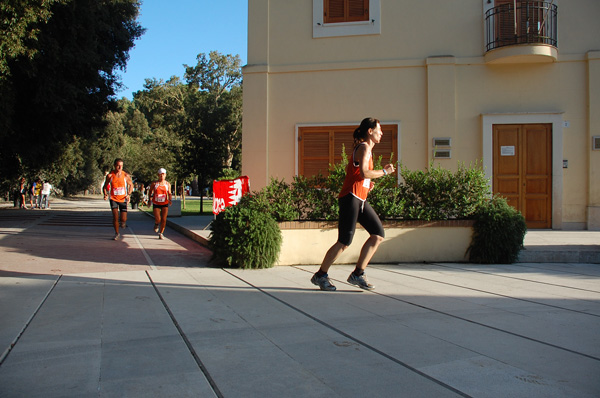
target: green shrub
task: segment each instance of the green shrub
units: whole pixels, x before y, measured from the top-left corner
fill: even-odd
[[[290,185],[281,180],[271,178],[270,184],[252,196],[252,201],[251,205],[258,210],[270,214],[277,221],[287,221],[299,219],[299,211],[295,202],[295,193]]]
[[[221,266],[249,269],[254,268],[271,268],[278,259],[281,247],[282,235],[277,223],[271,215],[261,210],[261,204],[250,195],[246,195],[238,205],[230,207],[218,214],[211,224],[211,231],[209,245],[213,253],[211,261]]]
[[[524,237],[527,230],[525,219],[522,214],[507,203],[506,199],[499,197],[495,197],[480,205],[475,214],[474,232],[471,244],[467,251],[471,262],[490,264],[508,264],[517,261],[519,253],[523,246]]]
[[[432,162],[428,170],[411,171],[401,166],[401,175],[405,183],[401,187],[402,193],[399,195],[405,199],[404,205],[405,209],[403,218],[409,219],[430,220],[465,219],[470,218],[475,211],[489,196],[488,182],[482,168],[476,165],[467,168],[459,162],[458,170],[454,173],[440,166],[434,167]]]
[[[339,208],[337,199],[339,192],[330,188],[327,177],[321,174],[308,178],[301,176],[295,176],[292,186],[294,197],[294,201],[299,211],[299,219],[304,220],[337,220]]]

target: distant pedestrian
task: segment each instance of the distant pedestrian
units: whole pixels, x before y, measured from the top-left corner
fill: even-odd
[[[34,185],[34,195],[33,199],[35,208],[40,209],[41,207],[41,199],[42,193],[41,195],[42,187],[42,182],[40,178],[37,178],[37,179]]]
[[[50,208],[49,201],[49,197],[51,193],[52,186],[48,181],[44,181],[42,185],[41,196],[41,204],[43,209],[48,209]]]
[[[103,187],[104,195],[104,200],[109,200],[113,218],[113,225],[115,233],[114,240],[118,240],[120,236],[119,227],[125,228],[127,219],[127,207],[133,187],[133,183],[129,174],[123,171],[123,160],[118,158],[114,162],[114,170],[107,174]]]
[[[159,239],[163,239],[164,238],[163,234],[166,226],[168,211],[168,206],[170,206],[172,202],[170,182],[166,181],[166,171],[163,167],[158,170],[158,180],[150,184],[148,196],[153,204],[153,213],[155,218],[154,231],[158,233]]]
[[[22,177],[19,181],[18,199],[19,203],[19,207],[22,208],[27,209],[26,204],[26,193],[27,195],[26,181],[24,177]]]
[[[370,235],[361,250],[355,269],[347,279],[348,283],[355,285],[363,289],[370,290],[374,288],[367,280],[364,272],[369,262],[383,240],[385,235],[383,227],[379,218],[366,199],[369,192],[373,187],[372,179],[381,178],[395,171],[393,164],[388,164],[381,170],[374,170],[372,151],[373,147],[379,143],[383,134],[379,120],[371,118],[365,118],[353,133],[354,145],[352,157],[347,166],[345,180],[338,198],[339,206],[338,240],[327,252],[318,271],[311,279],[312,283],[319,286],[321,290],[333,291],[337,288],[329,281],[328,270],[332,264],[351,243],[353,239],[357,221],[361,224]]]

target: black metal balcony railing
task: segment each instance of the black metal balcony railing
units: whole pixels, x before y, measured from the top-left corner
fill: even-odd
[[[516,1],[516,9],[514,3],[503,4],[487,11],[485,15],[486,43],[486,52],[501,47],[519,44],[546,44],[557,47],[557,6],[551,2],[537,1]]]

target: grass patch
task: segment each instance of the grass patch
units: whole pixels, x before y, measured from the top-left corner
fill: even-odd
[[[212,215],[213,205],[212,199],[208,199],[204,198],[203,203],[203,214],[200,213],[200,199],[187,199],[185,202],[185,209],[182,202],[181,216],[185,216]],[[152,212],[152,206],[143,206],[140,208],[144,211]]]

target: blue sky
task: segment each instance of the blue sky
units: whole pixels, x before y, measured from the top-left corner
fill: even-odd
[[[132,93],[142,89],[146,77],[167,80],[172,76],[183,77],[184,71],[183,63],[194,67],[197,63],[196,57],[200,53],[208,53],[215,50],[223,54],[239,55],[244,66],[247,61],[247,16],[248,0],[143,0],[138,21],[146,30],[145,34],[135,42],[135,47],[129,51],[130,58],[125,72],[119,72],[124,87],[123,91],[117,92],[117,98],[126,97],[132,100]]]

